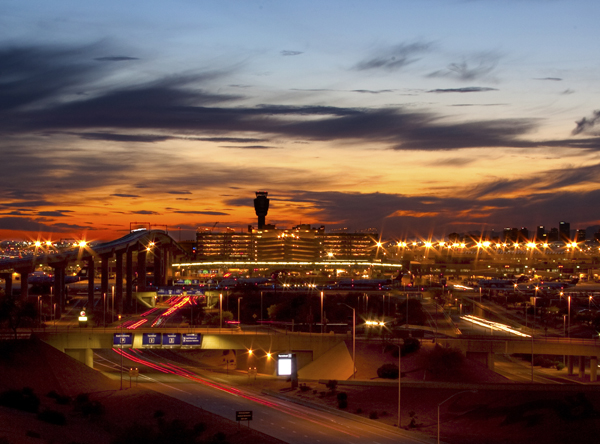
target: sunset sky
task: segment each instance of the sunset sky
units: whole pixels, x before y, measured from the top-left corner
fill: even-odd
[[[257,222],[253,206],[254,191],[268,191],[271,201],[267,222],[284,229],[302,223],[354,230],[377,227],[385,238],[444,236],[449,232],[543,225],[549,229],[566,219],[574,230],[600,224],[600,52],[598,24],[600,1],[572,0],[275,1],[182,0],[160,1],[3,0],[0,6],[0,238],[61,238],[114,239],[128,232],[132,222],[147,222],[190,240],[198,227],[244,228]]]

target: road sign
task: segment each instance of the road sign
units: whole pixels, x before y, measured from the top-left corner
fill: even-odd
[[[181,334],[179,333],[163,333],[162,338],[162,343],[163,347],[168,346],[181,346]]]
[[[253,412],[254,411],[236,411],[236,421],[248,421],[252,420]]]
[[[182,345],[185,346],[200,346],[201,344],[201,335],[197,333],[186,333],[182,334]]]
[[[161,341],[162,337],[161,333],[143,333],[142,340],[142,346],[146,347],[159,346],[161,345]]]
[[[114,333],[113,336],[113,346],[132,346],[133,342],[133,333]]]

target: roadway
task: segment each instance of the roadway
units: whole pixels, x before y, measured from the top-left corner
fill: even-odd
[[[431,440],[417,439],[412,433],[377,424],[371,424],[351,418],[348,414],[337,414],[327,410],[315,409],[263,394],[256,389],[235,384],[235,377],[222,375],[207,375],[203,370],[184,368],[181,363],[168,362],[162,357],[154,356],[150,353],[144,353],[142,362],[137,355],[134,362],[124,357],[124,387],[129,387],[128,369],[133,366],[140,367],[139,386],[155,391],[216,414],[231,420],[235,420],[235,412],[242,410],[253,410],[253,419],[250,423],[250,427],[292,444],[303,444],[310,442],[329,444],[347,443],[352,444],[404,444],[431,443]],[[95,356],[95,367],[115,379],[119,378],[121,356],[114,352],[109,351]],[[248,377],[238,373],[237,379]],[[165,369],[172,373],[164,373]]]

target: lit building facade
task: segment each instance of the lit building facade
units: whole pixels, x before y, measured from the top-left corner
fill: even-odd
[[[200,261],[215,261],[219,260],[228,261],[300,261],[339,260],[369,260],[376,257],[378,234],[370,232],[364,233],[326,232],[324,227],[313,228],[309,225],[300,225],[290,229],[277,229],[265,224],[265,229],[254,229],[250,227],[244,232],[230,230],[215,232],[207,230],[197,232],[195,255],[194,259]]]

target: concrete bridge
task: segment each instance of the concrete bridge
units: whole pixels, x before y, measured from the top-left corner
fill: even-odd
[[[127,313],[133,309],[133,288],[138,292],[146,291],[147,262],[151,260],[153,264],[153,277],[154,287],[165,285],[169,274],[174,254],[186,254],[167,233],[161,230],[135,230],[119,239],[91,247],[87,245],[60,251],[41,251],[31,256],[23,258],[0,259],[0,278],[4,279],[6,295],[12,293],[14,272],[21,275],[21,297],[26,298],[28,294],[28,277],[39,265],[47,265],[55,269],[53,285],[56,308],[56,318],[59,319],[65,308],[65,270],[68,264],[75,261],[85,263],[88,270],[88,307],[94,307],[95,273],[95,261],[100,260],[100,268],[101,272],[100,289],[102,295],[107,296],[109,291],[109,263],[114,257],[115,263],[115,307],[119,313]],[[134,271],[134,253],[136,266]]]
[[[468,338],[443,338],[436,341],[441,345],[456,348],[462,351],[467,357],[481,362],[487,365],[490,369],[494,370],[494,354],[501,354],[509,355],[514,354],[525,354],[566,356],[569,376],[573,374],[574,361],[578,359],[579,377],[583,378],[585,374],[585,367],[586,357],[590,362],[590,381],[597,381],[598,361],[600,354],[600,341],[583,339],[547,338],[516,339],[510,338],[470,337]]]
[[[242,370],[254,367],[260,373],[272,374],[276,372],[276,353],[292,353],[296,354],[299,377],[307,379],[348,379],[352,374],[352,359],[344,341],[348,336],[331,334],[242,332],[237,330],[201,329],[149,329],[125,330],[117,329],[77,329],[66,331],[36,333],[37,337],[57,349],[93,368],[93,350],[115,348],[114,341],[115,334],[129,333],[133,334],[133,342],[127,348],[145,348],[142,337],[144,333],[182,333],[198,333],[201,339],[200,345],[192,348],[204,350],[233,350],[236,356],[236,368]],[[173,349],[173,347],[163,345],[159,348]]]

